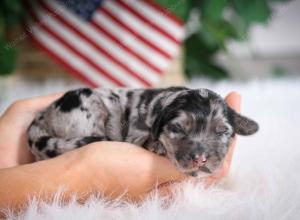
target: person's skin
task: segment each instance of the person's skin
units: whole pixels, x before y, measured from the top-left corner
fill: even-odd
[[[79,201],[83,201],[91,195],[97,193],[105,196],[111,199],[122,196],[126,199],[133,201],[139,201],[151,191],[161,185],[172,182],[176,182],[191,178],[178,171],[174,165],[167,159],[150,152],[142,148],[128,143],[114,142],[101,142],[93,143],[55,158],[43,161],[35,162],[33,157],[29,150],[27,142],[26,130],[33,119],[36,113],[44,108],[62,95],[59,94],[19,101],[10,106],[7,110],[0,118],[0,209],[4,207],[9,207],[15,209],[20,208],[28,202],[29,196],[38,196],[39,199],[49,201],[61,186],[64,190],[64,199],[68,200],[72,195],[76,194]],[[203,179],[206,184],[210,185],[220,180],[228,174],[235,145],[235,140],[230,147],[222,168],[219,172]],[[235,92],[231,92],[226,98],[227,103],[238,112],[240,111],[240,95]]]

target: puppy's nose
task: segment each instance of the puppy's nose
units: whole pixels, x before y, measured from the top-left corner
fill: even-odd
[[[205,165],[206,161],[207,161],[207,157],[206,157],[205,153],[199,153],[201,154],[194,153],[196,154],[192,154],[191,157],[193,161],[194,164],[198,166],[202,166]]]

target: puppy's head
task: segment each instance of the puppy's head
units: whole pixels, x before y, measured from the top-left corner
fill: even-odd
[[[152,133],[153,137],[161,142],[165,146],[167,153],[167,157],[182,171],[194,176],[204,176],[214,172],[220,167],[228,150],[228,148],[235,134],[246,135],[250,135],[254,133],[258,130],[258,124],[252,120],[237,113],[231,108],[226,103],[220,96],[209,90],[203,89],[198,90],[189,90],[183,91],[178,94],[163,108],[161,113],[156,118],[152,128]]]

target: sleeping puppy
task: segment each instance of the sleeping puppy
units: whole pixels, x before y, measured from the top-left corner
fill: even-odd
[[[120,89],[95,89],[83,88],[67,92],[64,96],[56,101],[43,111],[38,113],[28,130],[29,144],[31,150],[37,159],[45,159],[57,156],[66,152],[97,141],[123,141],[137,145],[168,158],[183,172],[193,176],[203,176],[214,172],[221,166],[230,144],[235,134],[248,135],[255,133],[258,129],[257,123],[237,113],[227,105],[225,101],[218,94],[206,89],[190,89],[182,87],[172,87],[160,89],[136,89],[132,90]]]

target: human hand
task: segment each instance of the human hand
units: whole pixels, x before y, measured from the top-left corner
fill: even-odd
[[[75,170],[79,167],[82,172],[71,172],[71,177],[67,180],[61,182],[71,182],[72,178],[76,183],[73,191],[79,191],[83,187],[83,191],[88,191],[93,190],[102,193],[107,192],[110,196],[114,195],[118,196],[128,190],[134,195],[140,195],[144,192],[148,191],[158,183],[169,181],[170,176],[177,179],[183,175],[165,158],[161,157],[142,148],[128,143],[108,142],[98,142],[68,153],[56,158],[43,162],[46,167],[42,167],[40,162],[33,166],[39,169],[47,169],[49,173],[65,161],[70,161],[72,157],[81,158],[86,162],[80,163],[81,159],[77,161],[80,165],[73,166],[71,170]],[[14,102],[4,113],[0,118],[0,169],[5,168],[14,167],[34,162],[34,158],[29,149],[27,134],[27,129],[37,113],[45,108],[63,94],[54,94],[46,96],[21,100]],[[168,175],[159,172],[161,166],[164,170],[168,170]],[[61,174],[54,172],[55,174],[52,180],[48,179],[47,181],[53,181]],[[23,169],[24,165],[19,167]],[[51,161],[55,159],[55,163]],[[88,183],[85,179],[89,179]]]
[[[112,197],[116,197],[123,194],[123,196],[125,191],[132,198],[136,199],[145,196],[146,194],[154,189],[159,188],[162,194],[169,193],[168,189],[169,183],[177,182],[188,179],[199,180],[181,173],[167,158],[159,156],[144,149],[128,143],[110,142],[103,142],[99,143],[94,143],[83,148],[85,152],[82,157],[87,159],[83,166],[86,166],[86,175],[89,180],[90,188],[94,188],[95,191],[102,192],[104,180],[106,191],[105,195]],[[236,140],[235,138],[230,146],[222,167],[217,173],[202,179],[207,186],[219,181],[228,174],[230,167]],[[240,111],[240,94],[233,92],[226,97],[227,104],[238,112]]]
[[[79,185],[85,184],[85,190],[90,189],[115,197],[120,195],[127,191],[129,195],[135,198],[145,194],[160,185],[171,182],[185,180],[183,179],[191,178],[178,171],[174,165],[167,159],[159,156],[144,149],[128,143],[110,142],[101,142],[92,144],[64,155],[60,158],[66,161],[70,154],[83,159],[84,163],[81,163],[80,173],[75,173],[72,177],[80,181]],[[48,96],[30,99],[16,102],[8,109],[0,119],[0,152],[0,167],[4,168],[32,162],[33,158],[28,149],[26,130],[33,119],[36,113],[44,108],[62,95],[56,94]],[[219,180],[228,174],[235,142],[230,147],[224,163],[222,169],[215,175],[205,178],[205,182],[209,185]],[[230,106],[239,112],[240,96],[236,93],[232,93],[227,96],[226,100]],[[80,188],[75,187],[75,191]]]
[[[27,138],[27,129],[37,113],[46,107],[55,100],[59,98],[63,94],[55,94],[51,95],[35,98],[20,100],[13,103],[4,113],[0,118],[0,168],[6,168],[19,165],[28,163],[33,162],[33,156],[29,150]]]

